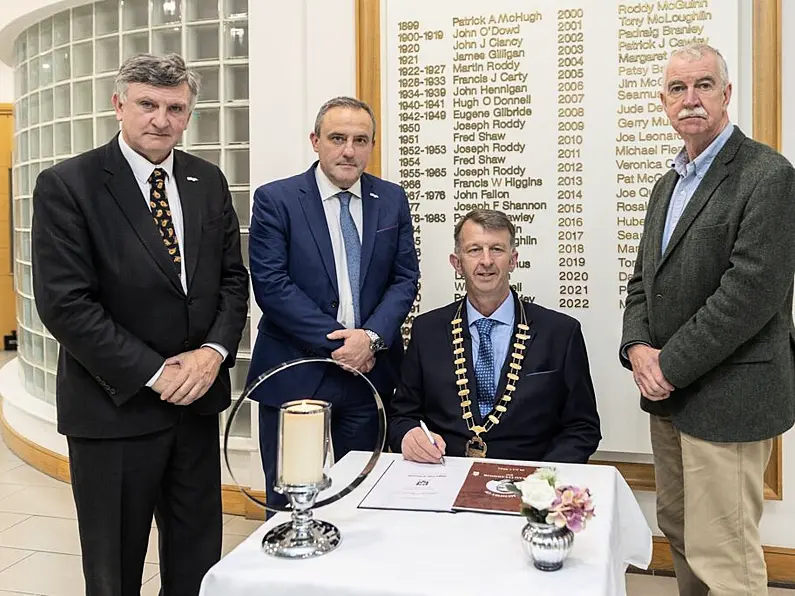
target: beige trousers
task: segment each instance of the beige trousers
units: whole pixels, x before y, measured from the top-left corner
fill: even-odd
[[[668,419],[651,415],[650,426],[656,478],[658,526],[670,542],[680,596],[767,596],[767,575],[759,531],[759,525],[763,509],[764,472],[771,453],[773,440],[739,443],[715,443],[702,440],[678,431]]]

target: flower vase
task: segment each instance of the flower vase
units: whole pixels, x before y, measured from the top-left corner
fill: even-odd
[[[556,571],[562,567],[563,563],[570,553],[573,544],[574,536],[573,532],[567,527],[561,527],[551,524],[532,522],[527,522],[522,531],[523,546],[537,569],[544,571]]]

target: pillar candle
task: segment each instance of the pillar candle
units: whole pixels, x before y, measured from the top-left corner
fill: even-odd
[[[323,468],[325,452],[324,425],[325,414],[323,406],[314,403],[302,402],[284,408],[282,419],[282,441],[280,453],[281,461],[281,484],[292,485],[319,483],[323,478]]]

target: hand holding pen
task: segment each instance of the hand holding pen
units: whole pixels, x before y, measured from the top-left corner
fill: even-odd
[[[445,465],[444,455],[446,448],[446,444],[440,435],[430,432],[424,422],[420,420],[420,426],[411,430],[404,435],[401,445],[401,452],[406,460],[422,463],[428,463]]]

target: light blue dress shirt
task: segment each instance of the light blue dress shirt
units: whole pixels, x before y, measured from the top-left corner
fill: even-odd
[[[674,160],[674,169],[679,175],[679,179],[675,187],[670,201],[665,224],[660,254],[664,254],[674,230],[687,204],[697,189],[717,154],[718,154],[734,131],[734,127],[730,122],[724,129],[703,152],[692,161],[688,161],[687,150],[683,147]]]
[[[515,314],[513,294],[511,293],[489,318],[499,323],[492,328],[491,335],[495,360],[494,364],[495,388],[499,388],[500,374],[510,346],[514,328]],[[467,300],[467,314],[469,327],[471,335],[472,367],[477,361],[479,352],[480,340],[479,334],[474,322],[485,317]]]

